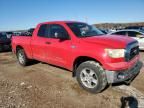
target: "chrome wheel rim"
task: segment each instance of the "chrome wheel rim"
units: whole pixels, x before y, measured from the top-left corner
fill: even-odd
[[[80,79],[84,86],[86,86],[88,88],[95,88],[97,86],[98,82],[98,78],[96,74],[93,70],[88,68],[84,68],[80,73]]]
[[[19,53],[18,56],[19,62],[22,64],[24,64],[25,60],[24,59],[24,55],[21,53]]]

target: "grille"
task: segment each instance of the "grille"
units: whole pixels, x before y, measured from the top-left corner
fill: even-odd
[[[139,54],[139,49],[138,42],[134,42],[129,44],[128,45],[126,49],[125,57],[126,61],[128,61],[132,59],[137,55]]]
[[[135,57],[135,56],[139,54],[139,47],[137,46],[135,47],[130,50],[130,54],[129,59],[130,60]]]

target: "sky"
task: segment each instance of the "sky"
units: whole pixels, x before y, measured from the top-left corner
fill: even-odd
[[[144,0],[0,0],[0,31],[5,30],[19,30],[31,28],[31,27],[35,27],[38,23],[43,22],[50,21],[71,20],[86,22],[90,24],[103,23],[115,23],[136,22],[144,22]]]

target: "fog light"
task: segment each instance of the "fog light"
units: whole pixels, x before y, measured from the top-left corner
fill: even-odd
[[[119,73],[117,76],[118,79],[124,79],[125,77],[126,76],[122,73]]]

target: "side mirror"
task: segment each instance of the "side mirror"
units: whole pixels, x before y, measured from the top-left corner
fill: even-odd
[[[67,40],[68,38],[68,37],[65,33],[61,32],[55,32],[54,35],[55,38],[62,40]]]

